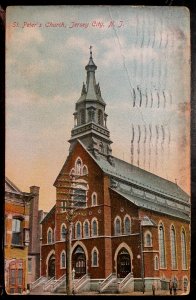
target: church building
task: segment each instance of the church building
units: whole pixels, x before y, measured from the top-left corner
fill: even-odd
[[[65,237],[68,226],[68,209],[65,201],[73,202],[78,208],[74,210],[72,226],[71,253],[75,293],[85,290],[96,290],[101,293],[114,292],[122,293],[131,291],[152,290],[153,282],[157,289],[168,289],[170,279],[177,282],[178,289],[183,289],[189,287],[190,275],[190,198],[177,184],[160,177],[113,156],[109,129],[107,127],[106,103],[102,97],[100,86],[96,81],[95,74],[97,67],[93,61],[92,50],[90,50],[90,59],[85,68],[86,72],[86,83],[83,83],[81,94],[75,105],[74,120],[74,126],[71,132],[69,154],[54,183],[56,190],[56,204],[45,217],[42,221],[41,256],[41,274],[46,290],[57,291],[63,290],[66,280],[66,246]],[[69,177],[74,179],[70,184]]]

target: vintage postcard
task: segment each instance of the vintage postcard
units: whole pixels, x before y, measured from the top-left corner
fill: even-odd
[[[80,294],[167,295],[180,295],[189,293],[190,287],[190,80],[190,16],[187,7],[118,6],[10,6],[6,12],[6,170],[5,193],[5,238],[4,242],[5,262],[5,289],[8,294]]]

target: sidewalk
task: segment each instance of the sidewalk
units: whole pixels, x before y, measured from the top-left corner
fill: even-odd
[[[143,292],[134,292],[118,294],[111,293],[113,294],[106,293],[108,294],[101,293],[95,291],[91,291],[87,292],[82,292],[75,295],[85,295],[102,296],[129,296],[153,296],[152,291],[148,291],[143,294]],[[167,290],[158,290],[155,292],[155,296],[170,296],[170,292]],[[62,293],[58,293],[44,292],[40,295],[60,295],[64,296],[66,294]],[[186,295],[189,293],[187,292],[185,293],[184,291],[180,290],[177,291],[177,296],[182,295]],[[36,295],[36,293],[32,292],[29,293],[32,295]]]

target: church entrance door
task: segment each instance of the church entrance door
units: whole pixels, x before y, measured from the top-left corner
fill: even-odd
[[[131,271],[131,263],[130,256],[128,252],[124,247],[123,250],[122,248],[118,254],[117,259],[117,277],[122,278],[126,277]]]
[[[54,255],[52,255],[49,260],[48,263],[48,277],[51,278],[55,276],[55,259]]]
[[[78,246],[74,251],[72,257],[72,266],[75,270],[75,277],[76,279],[80,278],[86,274],[86,257],[83,249],[81,248],[83,247]]]

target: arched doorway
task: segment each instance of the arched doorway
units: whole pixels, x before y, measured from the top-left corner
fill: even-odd
[[[53,255],[49,258],[48,265],[48,277],[51,278],[55,276],[55,256]]]
[[[119,278],[123,278],[127,276],[131,271],[131,262],[130,255],[126,249],[124,248],[122,248],[119,252],[117,258],[117,275]]]
[[[75,277],[76,279],[80,278],[86,274],[86,258],[85,253],[82,247],[81,246],[77,246],[74,251],[72,255],[72,268],[76,269],[75,270]]]

